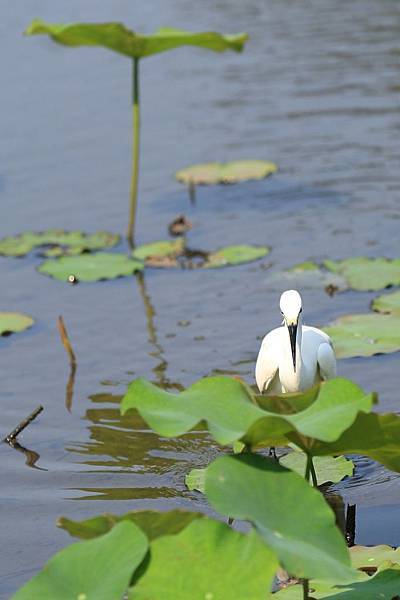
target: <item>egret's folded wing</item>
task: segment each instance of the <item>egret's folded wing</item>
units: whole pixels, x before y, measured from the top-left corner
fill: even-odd
[[[323,380],[334,378],[336,375],[336,359],[333,348],[330,343],[321,343],[318,349],[317,359],[321,377]]]
[[[271,335],[275,332],[272,332],[266,336],[263,341],[257,359],[255,371],[255,377],[260,393],[262,393],[267,390],[275,375],[278,369],[278,349],[277,345],[279,342],[276,335]]]

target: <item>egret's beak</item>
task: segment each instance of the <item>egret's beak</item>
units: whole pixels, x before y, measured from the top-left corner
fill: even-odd
[[[296,372],[296,344],[297,332],[298,322],[296,321],[296,322],[291,324],[287,324],[289,334],[291,349],[293,362],[294,372]]]

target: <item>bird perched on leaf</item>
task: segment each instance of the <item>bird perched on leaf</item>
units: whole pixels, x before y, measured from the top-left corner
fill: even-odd
[[[283,316],[282,326],[271,331],[263,339],[257,360],[255,373],[257,385],[260,392],[281,393],[304,391],[320,381],[336,377],[336,360],[331,340],[327,334],[317,328],[303,325],[302,320],[302,300],[300,294],[295,290],[287,290],[280,297],[280,309]]]

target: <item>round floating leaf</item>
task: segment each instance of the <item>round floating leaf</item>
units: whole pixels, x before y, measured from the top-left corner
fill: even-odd
[[[333,292],[345,291],[348,287],[346,282],[343,277],[335,273],[328,272],[322,269],[314,262],[308,261],[309,262],[300,263],[291,268],[284,271],[269,273],[265,280],[269,289],[275,289],[280,291],[286,288],[312,289],[324,287],[329,294],[330,289]]]
[[[181,182],[187,184],[203,185],[220,184],[231,184],[249,180],[260,180],[265,178],[277,171],[277,166],[272,162],[261,160],[244,160],[240,161],[235,161],[227,163],[209,163],[193,165],[181,170],[176,173],[176,179]]]
[[[350,315],[341,317],[335,321],[328,327],[324,327],[324,331],[331,337],[335,350],[337,358],[347,358],[357,356],[371,356],[375,354],[388,353],[396,352],[400,350],[400,315],[384,315],[373,313],[368,314]]]
[[[158,537],[165,535],[173,535],[178,533],[193,521],[204,516],[202,513],[190,512],[179,510],[174,510],[167,512],[162,512],[149,510],[147,511],[132,511],[122,515],[116,515],[108,513],[81,521],[76,521],[63,517],[59,518],[57,522],[57,526],[65,530],[72,536],[84,539],[90,539],[95,538],[106,533],[121,521],[131,521],[142,530],[150,541]]]
[[[214,32],[205,32],[197,33],[171,28],[163,28],[150,35],[140,34],[128,29],[121,23],[116,22],[102,23],[87,23],[53,24],[48,23],[36,18],[25,31],[26,35],[48,34],[55,41],[61,44],[69,46],[98,46],[107,48],[116,52],[132,58],[141,58],[183,46],[195,46],[217,52],[229,50],[240,52],[248,38],[247,34],[224,35]]]
[[[12,312],[0,312],[0,335],[5,335],[16,332],[20,332],[25,330],[33,325],[34,321],[30,316],[24,314]]]
[[[355,574],[350,567],[349,554],[343,537],[335,524],[335,516],[319,492],[311,487],[305,480],[295,473],[282,467],[275,461],[256,455],[246,455],[226,456],[216,459],[207,469],[205,489],[207,498],[215,510],[231,518],[250,521],[268,546],[276,553],[283,568],[296,577],[307,578],[315,577],[332,581],[351,581]]]
[[[100,231],[90,235],[80,231],[73,231],[69,232],[59,229],[52,229],[38,233],[27,232],[17,236],[4,238],[0,242],[0,254],[7,256],[13,256],[17,257],[26,255],[35,248],[39,248],[45,246],[52,246],[41,253],[47,256],[59,256],[65,254],[79,254],[83,252],[112,247],[116,245],[120,239],[118,235],[107,232]]]
[[[373,291],[385,288],[394,285],[400,285],[400,259],[373,258],[357,257],[338,261],[326,260],[323,265],[328,269],[344,277],[352,289],[362,291]]]
[[[387,545],[379,545],[375,546],[353,546],[350,550],[351,562],[355,568],[368,571],[371,569],[376,569],[388,562],[393,564],[400,565],[400,548],[395,549]]]
[[[314,598],[317,600],[327,598],[331,600],[397,600],[400,587],[400,570],[396,567],[384,569],[371,577],[365,574],[360,574],[358,578],[354,583],[334,586],[330,586],[323,582],[311,580],[309,585],[310,589],[310,598]],[[276,593],[272,596],[278,600],[303,600],[303,585],[294,585]]]
[[[158,257],[162,258],[167,257],[175,258],[184,251],[184,243],[182,239],[178,239],[176,240],[168,240],[158,241],[142,245],[135,248],[132,253],[132,256],[140,260],[145,260],[154,257]]]
[[[131,275],[135,272],[139,271],[143,269],[143,263],[137,260],[130,258],[124,254],[100,252],[96,254],[85,254],[78,256],[62,257],[58,259],[44,261],[38,268],[39,272],[63,281],[67,281],[72,277],[79,281],[96,281],[110,279],[114,279],[118,277]]]
[[[392,293],[382,295],[374,299],[372,303],[372,309],[380,313],[387,313],[396,315],[400,317],[400,290]]]
[[[206,469],[205,468],[201,469],[192,469],[185,477],[185,484],[187,488],[191,491],[195,490],[200,492],[204,494],[205,488],[205,483]]]
[[[322,485],[325,483],[335,483],[340,482],[344,477],[353,475],[354,465],[352,461],[347,459],[343,456],[334,457],[328,456],[323,457],[315,457],[313,462],[316,473],[318,485]],[[279,459],[280,464],[294,471],[304,477],[306,468],[307,458],[304,452],[294,451]]]
[[[225,524],[206,518],[192,523],[177,535],[162,537],[151,543],[151,560],[145,572],[130,590],[129,598],[133,600],[200,600],[212,600],[232,598],[264,600],[268,594],[278,565],[274,553],[265,546],[255,532],[245,535],[233,530]]]
[[[237,265],[258,260],[269,254],[269,248],[265,247],[260,247],[245,245],[238,245],[236,246],[228,246],[217,251],[209,253],[206,263],[203,266],[203,268],[216,268]]]
[[[147,539],[140,529],[130,522],[123,521],[112,529],[109,533],[94,540],[79,542],[64,549],[53,557],[46,565],[43,570],[25,585],[13,596],[13,600],[53,599],[62,600],[107,600],[121,598],[129,584],[133,572],[143,559],[148,547]]]

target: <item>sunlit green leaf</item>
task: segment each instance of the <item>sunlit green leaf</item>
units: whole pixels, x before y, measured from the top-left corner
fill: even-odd
[[[62,257],[58,259],[44,261],[38,268],[39,272],[63,281],[67,281],[72,277],[78,281],[96,281],[110,279],[114,279],[118,277],[127,276],[143,269],[143,263],[127,256],[123,254],[99,252],[95,254],[85,254],[78,256],[74,256]]]
[[[228,163],[209,163],[194,165],[181,170],[176,173],[176,179],[181,182],[187,184],[204,185],[217,184],[221,183],[226,184],[231,184],[249,180],[258,180],[263,179],[277,171],[277,166],[269,161],[259,160],[244,160],[240,161],[235,161]]]
[[[142,530],[150,541],[162,535],[172,535],[178,533],[194,520],[204,517],[202,513],[190,512],[179,510],[175,510],[167,512],[149,510],[147,511],[133,511],[120,515],[115,515],[110,513],[106,513],[92,518],[81,521],[76,521],[63,517],[59,518],[57,522],[58,526],[67,531],[71,535],[83,539],[91,539],[102,535],[110,530],[117,524],[122,521],[128,521],[132,522]]]
[[[334,457],[328,455],[323,457],[315,457],[313,462],[316,474],[318,485],[322,485],[325,483],[335,483],[340,482],[344,477],[353,475],[354,463],[342,456]],[[279,463],[303,476],[306,469],[307,457],[304,452],[294,451],[280,458]]]
[[[388,313],[400,316],[400,290],[392,293],[379,296],[373,300],[372,305],[372,309],[380,313]]]
[[[181,532],[174,536],[160,537],[151,544],[151,560],[145,572],[130,591],[129,598],[133,600],[213,600],[238,599],[265,600],[271,587],[278,564],[274,553],[265,546],[255,532],[245,535],[231,529],[226,524],[208,519],[203,519],[192,523]]]
[[[269,252],[269,248],[260,246],[237,245],[235,246],[229,246],[220,249],[214,252],[210,252],[203,268],[216,268],[237,265],[257,260],[266,256]]]
[[[323,328],[326,333],[331,337],[337,358],[347,358],[357,356],[371,356],[376,354],[396,352],[400,350],[400,315],[370,313],[368,314],[362,314],[348,315],[341,317],[328,326]]]
[[[33,318],[27,315],[21,313],[9,312],[0,312],[0,335],[6,335],[11,333],[23,331],[32,326],[34,322]]]
[[[84,23],[54,24],[48,23],[36,18],[25,31],[25,35],[32,35],[45,34],[51,36],[54,41],[67,46],[97,46],[104,47],[132,58],[141,58],[183,46],[195,46],[217,52],[222,52],[226,50],[242,51],[244,45],[248,38],[247,34],[243,33],[232,35],[224,35],[214,32],[205,32],[197,33],[171,28],[162,28],[152,34],[143,34],[137,33],[127,28],[121,23],[116,22],[102,23]]]
[[[400,259],[375,258],[355,257],[339,261],[325,260],[323,265],[328,269],[343,276],[347,281],[350,287],[355,290],[366,291],[373,291],[385,288],[392,285],[400,285]]]
[[[214,509],[224,515],[237,519],[250,521],[269,547],[274,550],[282,566],[292,575],[309,578],[313,577],[335,581],[349,581],[354,575],[350,567],[350,559],[344,539],[335,524],[334,514],[318,491],[310,486],[304,479],[295,473],[282,467],[274,460],[251,454],[220,457],[208,466],[206,476],[205,491],[207,498]]]
[[[120,236],[108,232],[100,231],[92,234],[88,234],[80,231],[73,231],[69,232],[59,229],[53,229],[37,233],[27,232],[20,235],[7,237],[0,240],[0,255],[13,256],[17,257],[26,255],[35,248],[50,246],[50,248],[44,249],[41,253],[47,256],[59,256],[65,254],[79,254],[86,251],[98,250],[115,246],[120,240]]]
[[[117,600],[121,598],[129,584],[133,572],[143,559],[148,547],[148,542],[142,531],[131,522],[123,521],[117,525],[108,533],[96,539],[73,544],[57,553],[45,566],[42,571],[26,584],[13,596],[13,600]]]
[[[184,243],[182,239],[178,239],[174,240],[163,240],[137,246],[132,253],[132,257],[143,260],[153,257],[170,257],[174,258],[180,254],[181,254],[184,249]]]
[[[331,600],[395,600],[398,596],[400,589],[400,570],[396,567],[383,570],[371,577],[365,574],[360,576],[358,580],[353,583],[333,586],[330,586],[323,582],[315,581],[310,581],[310,598],[320,599],[327,598]],[[276,600],[303,600],[303,589],[302,585],[293,585],[273,595]]]
[[[205,468],[201,469],[193,469],[186,475],[185,480],[185,484],[187,488],[191,491],[195,490],[204,493],[205,487],[205,483],[206,469]]]
[[[379,545],[375,546],[353,546],[350,550],[351,562],[355,568],[368,570],[379,567],[385,563],[390,562],[390,563],[400,565],[400,548],[393,548],[387,545]]]

